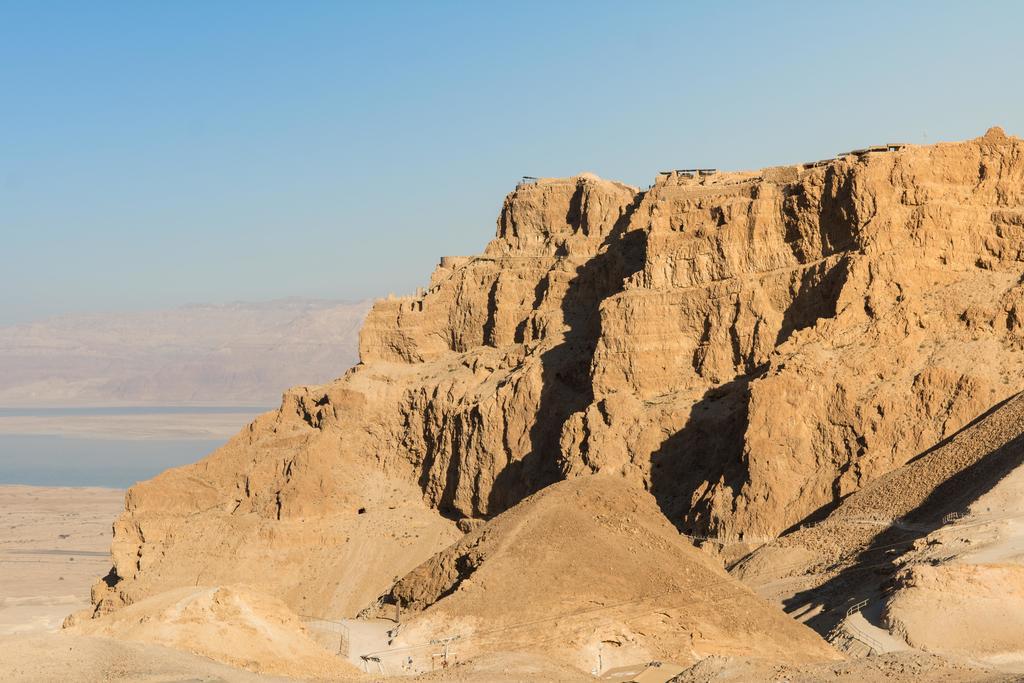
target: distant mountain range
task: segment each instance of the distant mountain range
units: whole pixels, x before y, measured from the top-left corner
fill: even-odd
[[[133,313],[71,315],[0,328],[0,406],[213,405],[271,406],[277,404],[284,389],[297,384],[322,383],[337,377],[358,361],[358,330],[372,302],[323,301],[292,298],[267,302],[218,305],[191,305],[180,308]]]

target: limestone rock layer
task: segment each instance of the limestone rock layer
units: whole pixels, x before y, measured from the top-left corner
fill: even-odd
[[[995,129],[975,140],[842,157],[824,165],[705,176],[663,175],[647,191],[585,175],[520,185],[504,200],[495,238],[478,257],[444,257],[421,294],[377,302],[360,332],[360,364],[329,385],[290,389],[278,411],[264,416],[201,463],[165,473],[132,489],[115,531],[115,570],[93,595],[101,611],[183,584],[248,581],[271,588],[295,609],[351,614],[466,530],[559,479],[614,472],[649,489],[664,514],[681,530],[727,537],[776,535],[922,453],[993,405],[1024,388],[1024,142]],[[279,577],[298,561],[304,568],[291,582]]]

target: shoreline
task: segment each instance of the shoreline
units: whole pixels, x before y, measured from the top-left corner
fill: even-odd
[[[209,440],[228,439],[256,418],[259,413],[241,412],[196,412],[45,415],[0,416],[0,436],[54,436],[116,440]]]

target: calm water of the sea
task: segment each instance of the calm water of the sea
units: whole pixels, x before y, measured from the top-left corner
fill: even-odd
[[[173,439],[169,440],[146,439],[140,440],[87,438],[41,435],[0,434],[0,484],[22,484],[46,486],[97,486],[122,488],[152,477],[168,468],[195,462],[222,445],[222,440]],[[262,407],[147,407],[143,408],[124,407],[120,408],[73,408],[27,409],[0,408],[0,416],[70,416],[74,415],[105,416],[151,414],[225,413],[248,413],[255,415],[267,410]]]
[[[197,461],[221,445],[222,441],[194,440],[114,440],[39,435],[0,435],[0,484],[22,484],[46,486],[97,486],[122,488],[152,477],[168,468]]]

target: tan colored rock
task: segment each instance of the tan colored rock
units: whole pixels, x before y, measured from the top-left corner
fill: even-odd
[[[215,662],[208,658],[167,647],[99,636],[85,636],[65,631],[0,637],[0,672],[4,679],[26,683],[51,683],[55,681],[123,681],[127,683],[166,683],[170,681],[228,681],[232,683],[268,683],[268,677]],[[280,683],[288,679],[269,678]],[[355,675],[350,680],[360,680]]]
[[[1019,675],[1024,669],[1024,641],[1021,637],[1024,588],[1024,502],[1024,394],[995,407],[944,442],[849,496],[825,518],[767,543],[734,565],[731,572],[765,597],[785,604],[788,611],[822,633],[837,632],[852,636],[862,652],[866,642],[877,648],[913,649],[962,659]],[[850,627],[849,611],[860,612]]]
[[[426,508],[414,486],[375,468],[341,460],[344,449],[336,433],[323,433],[311,427],[295,412],[284,415],[266,415],[208,459],[196,466],[174,469],[129,491],[126,515],[116,522],[113,552],[115,572],[122,580],[110,589],[101,581],[93,592],[100,613],[174,586],[191,586],[212,583],[248,583],[282,599],[299,614],[315,616],[353,615],[401,574],[458,536],[455,525]]]
[[[1022,387],[1020,336],[1015,326],[1024,233],[1016,225],[1024,205],[1024,143],[994,134],[974,141],[847,158],[802,173],[796,182],[777,183],[747,174],[723,174],[700,184],[663,182],[644,194],[630,225],[649,225],[644,268],[602,305],[601,335],[594,358],[594,403],[570,419],[563,451],[568,473],[618,468],[643,476],[671,516],[684,527],[725,536],[773,535],[908,460]]]
[[[948,527],[947,515],[961,515],[978,505],[987,509],[981,518],[997,521],[1021,515],[1021,506],[1007,505],[1006,500],[1019,501],[1024,480],[1024,395],[1019,395],[997,407],[913,461],[879,478],[845,499],[827,517],[767,543],[736,564],[732,573],[751,585],[765,585],[786,578],[805,576],[817,589],[839,582],[827,597],[831,598],[862,582],[874,592],[883,576],[895,576],[908,557],[920,554],[918,561],[928,563],[951,555],[948,532],[955,532],[957,527]],[[942,541],[936,550],[911,552],[912,546],[927,545],[932,532]],[[967,535],[977,544],[984,530],[977,524],[968,524]],[[1008,489],[993,515],[991,499],[1002,488]],[[799,602],[789,602],[795,608],[805,601],[825,599],[809,591]],[[859,569],[869,564],[870,572]]]
[[[679,683],[747,683],[751,681],[779,683],[820,683],[825,680],[834,683],[1009,683],[1018,680],[1015,676],[994,672],[977,664],[918,653],[902,652],[861,658],[852,658],[845,661],[803,665],[783,666],[754,659],[726,657],[709,657],[684,672],[675,681]]]
[[[244,581],[279,596],[293,609],[348,616],[459,535],[451,520],[491,517],[559,479],[602,472],[620,474],[652,491],[663,512],[679,527],[732,538],[775,535],[906,462],[1002,399],[1024,388],[1024,289],[1020,284],[1024,229],[1024,141],[992,132],[972,141],[845,157],[821,167],[661,178],[646,192],[586,175],[521,185],[504,202],[496,237],[480,257],[444,260],[424,294],[375,304],[361,332],[361,364],[332,384],[291,390],[278,412],[262,416],[220,451],[196,465],[172,471],[133,489],[115,535],[115,586],[97,591],[101,611],[177,586]],[[408,524],[417,528],[414,542],[401,537]]]

